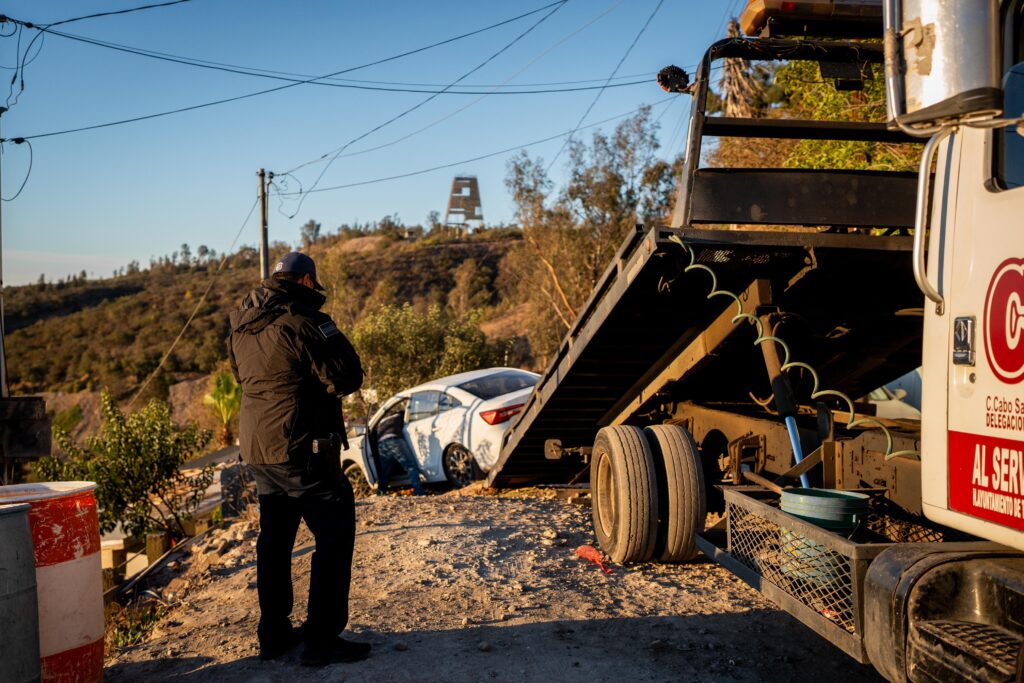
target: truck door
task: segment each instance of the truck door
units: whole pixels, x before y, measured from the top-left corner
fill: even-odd
[[[1015,547],[1024,547],[1024,286],[1024,139],[1012,128],[993,131],[961,127],[948,147],[959,150],[959,164],[952,164],[947,176],[940,160],[931,226],[929,280],[941,283],[945,311],[939,316],[931,302],[925,304],[923,487],[925,511],[928,516],[949,526]],[[1021,51],[1021,32],[1019,19],[1005,35],[1007,45],[1004,71],[1005,117],[1016,117],[1024,113],[1024,56]],[[943,201],[943,191],[955,196],[954,207]],[[946,426],[928,416],[945,415]],[[1018,2],[1010,13],[1019,15],[1022,3]]]

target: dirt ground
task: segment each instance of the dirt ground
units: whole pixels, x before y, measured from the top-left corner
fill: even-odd
[[[240,523],[199,544],[175,569],[161,595],[172,606],[145,642],[109,657],[105,674],[107,682],[159,680],[240,682],[369,680],[374,681],[690,681],[876,681],[880,679],[795,621],[720,567],[702,557],[692,564],[615,566],[610,576],[574,554],[578,545],[594,543],[587,507],[549,498],[438,495],[421,498],[394,496],[359,501],[350,619],[351,637],[374,645],[369,660],[319,669],[301,668],[297,649],[279,661],[259,662],[255,632],[258,614],[255,586],[255,531],[250,523]],[[303,619],[312,551],[311,535],[302,527],[294,552],[295,622]]]

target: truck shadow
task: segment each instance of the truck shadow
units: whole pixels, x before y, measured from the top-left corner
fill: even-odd
[[[374,645],[370,659],[354,664],[339,664],[319,670],[300,666],[301,646],[279,660],[263,662],[253,655],[227,662],[200,644],[175,640],[176,656],[161,656],[139,662],[114,664],[105,669],[106,682],[145,680],[243,682],[314,680],[363,680],[405,682],[548,681],[642,680],[647,681],[813,681],[876,682],[881,680],[869,666],[861,666],[782,612],[758,609],[742,613],[661,617],[603,618],[596,606],[594,618],[515,624],[527,615],[516,615],[501,625],[475,625],[447,630],[378,631],[364,625],[353,624],[354,638]],[[255,638],[247,633],[246,639],[254,646]]]

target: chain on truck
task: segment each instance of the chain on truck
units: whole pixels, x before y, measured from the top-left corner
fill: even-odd
[[[685,164],[671,226],[638,227],[626,238],[504,441],[492,486],[590,481],[595,536],[614,562],[685,562],[701,550],[852,657],[894,681],[1020,681],[1024,671],[1024,124],[1024,0],[751,0],[739,20],[745,34],[711,44],[693,77],[672,66],[658,75],[662,88],[692,96]],[[755,118],[724,116],[712,106],[711,71],[720,60],[811,63],[838,90],[856,90],[884,78],[887,121],[820,121],[765,115]],[[920,153],[919,171],[710,167],[712,139],[776,140],[879,144]],[[921,382],[920,419],[893,419],[861,397],[915,370]]]

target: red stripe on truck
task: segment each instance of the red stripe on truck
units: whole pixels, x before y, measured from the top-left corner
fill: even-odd
[[[949,509],[1010,528],[1024,531],[1024,442],[961,432],[948,431],[948,465]]]

